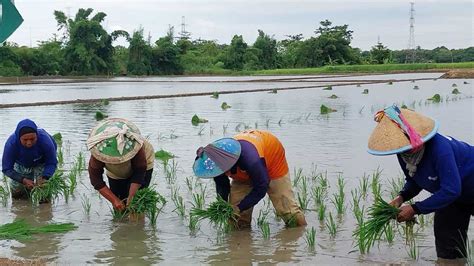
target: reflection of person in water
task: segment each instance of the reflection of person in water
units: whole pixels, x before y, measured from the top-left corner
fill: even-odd
[[[14,250],[16,256],[26,259],[35,259],[39,258],[48,260],[54,260],[58,251],[60,242],[61,234],[57,235],[53,234],[38,234],[34,236],[34,241],[27,240],[25,241],[19,241],[24,245],[12,246],[12,250]],[[25,219],[30,224],[37,226],[44,225],[51,222],[53,217],[51,204],[43,204],[36,207],[32,207],[31,202],[24,200],[12,201],[11,212],[17,217],[14,219]]]
[[[295,261],[293,257],[299,245],[295,243],[303,236],[305,229],[304,227],[297,227],[295,228],[277,229],[280,231],[271,237],[272,244],[264,245],[262,243],[262,239],[253,237],[254,233],[247,230],[240,230],[231,232],[224,243],[218,248],[214,250],[214,254],[208,257],[204,263],[211,264],[219,264],[231,262],[232,264],[239,265],[248,265],[261,262],[262,263],[290,263]],[[256,252],[255,246],[259,247],[258,252]],[[275,245],[275,240],[278,244]]]
[[[161,255],[161,250],[159,246],[160,241],[157,238],[154,231],[146,231],[143,227],[136,224],[120,223],[119,225],[114,225],[112,230],[114,230],[110,235],[110,239],[112,242],[112,249],[99,252],[95,255],[96,259],[95,262],[100,263],[105,263],[115,265],[144,265],[157,264],[162,260]]]

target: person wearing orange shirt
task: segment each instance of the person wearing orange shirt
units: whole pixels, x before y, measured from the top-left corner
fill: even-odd
[[[301,226],[307,224],[303,213],[297,203],[292,190],[288,165],[286,159],[284,147],[276,137],[268,131],[258,130],[250,130],[238,134],[231,138],[224,138],[215,141],[205,147],[200,147],[197,151],[197,156],[193,166],[193,170],[196,176],[202,178],[214,178],[216,185],[217,194],[225,200],[229,201],[238,217],[238,227],[247,227],[251,224],[253,208],[267,193],[277,213],[289,226]]]

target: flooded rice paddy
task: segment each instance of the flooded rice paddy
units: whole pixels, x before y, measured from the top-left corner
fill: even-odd
[[[173,175],[166,177],[163,164],[156,161],[152,182],[159,193],[168,199],[155,228],[148,222],[113,222],[109,203],[91,187],[86,169],[78,178],[78,187],[67,203],[63,197],[51,204],[44,204],[36,207],[25,201],[8,201],[6,207],[0,206],[0,224],[10,222],[19,217],[36,224],[51,222],[74,222],[79,229],[65,234],[35,236],[35,240],[25,241],[0,240],[0,257],[32,259],[41,258],[49,262],[60,264],[130,264],[137,265],[160,264],[201,264],[254,263],[308,264],[317,262],[322,264],[413,263],[400,226],[394,228],[394,242],[383,240],[367,254],[359,254],[352,234],[357,224],[354,214],[354,205],[370,207],[372,200],[370,184],[367,197],[354,201],[351,192],[359,188],[364,175],[370,180],[377,169],[381,170],[380,182],[384,199],[389,200],[392,189],[391,180],[401,179],[401,173],[395,156],[375,157],[366,152],[367,139],[374,126],[373,114],[385,106],[393,104],[404,105],[437,119],[440,123],[440,132],[474,144],[474,117],[473,80],[465,79],[450,80],[438,79],[440,73],[340,77],[332,76],[294,77],[243,77],[221,78],[212,77],[154,78],[135,80],[120,78],[111,82],[0,86],[0,103],[4,104],[129,96],[164,95],[197,92],[230,91],[244,89],[274,89],[307,86],[312,88],[293,90],[280,90],[276,93],[260,92],[232,94],[221,94],[217,100],[207,96],[109,102],[111,104],[73,104],[0,109],[0,139],[2,144],[14,130],[19,119],[28,117],[51,133],[61,132],[63,137],[64,169],[68,170],[79,152],[83,152],[88,160],[85,142],[90,130],[96,123],[94,116],[98,110],[111,117],[122,117],[132,120],[149,139],[157,151],[163,149],[175,154]],[[256,222],[259,212],[267,210],[268,196],[254,208],[254,222],[251,229],[222,234],[206,222],[200,222],[197,232],[191,232],[188,226],[193,193],[205,191],[206,203],[212,202],[215,196],[214,181],[193,179],[191,168],[197,148],[217,139],[249,128],[268,129],[280,138],[285,147],[296,194],[303,198],[306,183],[307,198],[306,217],[309,225],[305,228],[285,228],[283,222],[276,218],[271,208],[267,219],[270,225],[270,236],[266,240]],[[416,227],[417,263],[432,264],[436,259],[432,226],[432,215],[427,215]],[[330,186],[324,202],[327,209],[323,223],[318,220],[318,210],[312,190],[320,184],[322,178],[327,177]],[[333,198],[338,189],[337,180],[341,177],[345,180],[344,214],[337,215]],[[179,216],[171,197],[172,191],[177,191],[184,198],[186,216]],[[316,231],[315,249],[309,248],[305,240],[306,231],[314,227]],[[332,236],[325,222],[330,212],[335,218],[336,234]],[[192,127],[191,117],[196,114],[210,122]],[[321,103],[338,111],[327,115],[320,115]],[[427,99],[438,93],[442,98],[441,103],[433,103]],[[453,82],[462,94],[452,95]],[[224,111],[220,106],[224,102],[233,107]],[[83,205],[88,200],[91,206],[88,214]],[[321,87],[333,84],[332,90],[325,90]],[[358,80],[361,85],[344,85]],[[407,80],[390,84],[389,80]],[[327,98],[335,93],[336,99]],[[423,193],[418,199],[428,196]],[[374,80],[379,83],[367,84]],[[469,235],[474,238],[474,230]]]

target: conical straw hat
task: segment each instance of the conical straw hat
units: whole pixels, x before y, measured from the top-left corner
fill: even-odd
[[[193,169],[194,173],[197,177],[206,179],[216,177],[224,173],[229,170],[235,165],[239,158],[241,153],[241,147],[240,143],[236,140],[232,138],[223,138],[213,142],[205,147],[200,147],[197,152],[197,156],[193,165]]]
[[[377,125],[374,129],[368,141],[368,152],[374,155],[388,155],[401,153],[413,149],[413,147],[408,136],[402,128],[387,115],[389,113],[395,110],[399,110],[405,119],[420,136],[423,143],[424,143],[433,137],[436,133],[438,129],[438,125],[437,121],[408,109],[398,109],[398,107],[392,106],[386,108],[382,111],[378,112],[376,116]]]
[[[91,131],[87,143],[88,148],[93,156],[100,161],[111,164],[119,164],[127,161],[131,159],[136,155],[143,145],[144,139],[140,134],[139,130],[135,124],[125,119],[119,118],[110,118],[99,122]]]

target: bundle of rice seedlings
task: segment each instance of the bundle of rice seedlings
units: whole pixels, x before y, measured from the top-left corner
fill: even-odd
[[[226,232],[230,231],[235,223],[236,224],[237,220],[234,214],[234,211],[231,205],[220,197],[218,197],[216,201],[212,202],[207,209],[201,209],[195,208],[191,209],[190,214],[195,217],[199,220],[208,219],[215,225],[220,229]]]
[[[58,133],[56,133],[52,136],[58,146],[61,146],[62,144],[62,135],[59,131]]]
[[[224,101],[221,105],[222,110],[226,110],[230,108],[232,107],[225,102]]]
[[[196,114],[192,117],[191,121],[192,125],[196,126],[200,123],[206,123],[209,121],[206,119],[198,117]]]
[[[213,95],[212,93],[211,98],[218,99],[219,97],[219,93],[217,92],[213,92]]]
[[[0,227],[0,239],[7,239],[24,240],[31,239],[31,234],[48,233],[60,233],[67,232],[73,230],[77,228],[73,223],[54,223],[42,226],[36,227],[29,224],[23,219],[18,219],[13,222],[5,224]]]
[[[321,105],[320,109],[320,113],[323,114],[327,114],[332,112],[336,112],[337,110],[331,108],[324,105],[324,104],[322,105]]]
[[[389,204],[380,197],[376,197],[373,205],[368,209],[369,219],[356,229],[356,230],[352,235],[357,238],[357,245],[361,253],[368,252],[370,248],[374,245],[376,241],[380,239],[382,235],[388,228],[391,219],[395,219],[400,211],[399,209]]]
[[[336,99],[339,97],[337,95],[333,94],[327,98],[332,99]]]
[[[62,172],[57,171],[50,179],[41,185],[34,187],[31,191],[31,199],[34,205],[40,204],[40,202],[49,201],[57,199],[60,195],[64,196],[67,202],[69,194],[69,190],[68,186],[65,181],[62,177]]]
[[[108,117],[107,115],[99,111],[97,111],[95,115],[96,122],[97,121],[103,120],[103,119]]]
[[[433,101],[431,102],[437,103],[441,102],[441,96],[438,94],[433,95],[431,98],[426,99],[431,101]]]
[[[460,94],[461,92],[456,88],[452,90],[452,94]]]
[[[277,89],[271,89],[273,90],[269,91],[269,93],[274,94],[276,94],[278,92]]]
[[[164,164],[168,164],[167,163],[170,159],[175,158],[175,155],[170,152],[166,151],[162,149],[158,150],[160,151],[155,152],[155,158],[162,161]]]
[[[332,90],[332,86],[328,85],[330,86],[328,86],[322,89],[325,90]]]
[[[144,188],[139,190],[138,190],[127,207],[127,211],[131,214],[140,215],[145,214],[149,218],[152,225],[156,224],[157,217],[166,203],[166,199],[153,189],[151,188]]]

